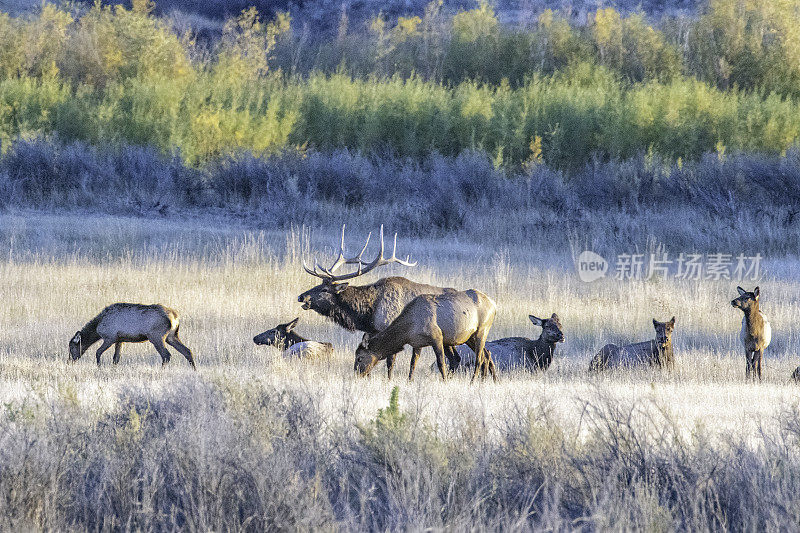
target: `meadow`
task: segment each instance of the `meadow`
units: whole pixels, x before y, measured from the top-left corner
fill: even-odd
[[[779,529],[796,521],[797,446],[800,424],[796,385],[788,380],[797,360],[800,287],[796,280],[796,257],[779,254],[765,258],[762,308],[776,332],[766,358],[764,383],[746,383],[739,339],[740,312],[731,307],[736,281],[674,280],[581,282],[574,271],[571,243],[472,241],[468,234],[439,237],[401,233],[399,248],[420,262],[416,268],[389,267],[384,271],[447,286],[481,288],[498,302],[498,316],[490,338],[513,335],[538,336],[526,315],[560,313],[566,338],[548,372],[502,374],[500,381],[470,384],[465,375],[443,382],[426,368],[434,359],[427,349],[414,383],[402,377],[410,354],[400,355],[394,381],[388,382],[381,366],[367,379],[352,375],[353,354],[360,337],[300,308],[295,297],[315,283],[301,268],[302,257],[330,258],[338,230],[329,226],[266,230],[206,214],[153,219],[107,215],[51,214],[12,210],[0,216],[1,271],[0,434],[3,441],[0,510],[5,527],[43,529],[301,528],[326,529],[510,528],[514,529],[675,528]],[[96,367],[91,350],[77,363],[67,364],[67,340],[97,312],[112,301],[162,302],[182,312],[181,335],[199,361],[196,374],[177,353],[165,370],[151,346],[125,344],[121,364]],[[664,320],[676,314],[676,372],[620,371],[597,377],[587,374],[588,361],[603,343],[651,339],[653,317]],[[335,355],[330,361],[288,361],[275,349],[254,346],[252,335],[299,315],[301,334],[335,343]],[[355,217],[348,226],[349,244],[354,248],[370,228]],[[388,399],[395,386],[399,397],[393,407]]]

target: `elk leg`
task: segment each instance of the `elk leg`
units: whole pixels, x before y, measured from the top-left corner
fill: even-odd
[[[395,359],[396,353],[386,357],[387,371],[387,376],[389,381],[391,381],[393,374],[393,368],[395,361]]]
[[[746,361],[746,380],[750,380],[751,376],[751,371],[752,361],[750,353],[747,349],[745,353]]]
[[[116,344],[115,342],[115,349],[113,357],[113,365],[117,365],[120,359],[121,353],[121,347],[122,343],[121,342],[117,342]]]
[[[444,348],[443,344],[441,340],[436,340],[432,346],[435,353],[436,357],[437,366],[439,370],[443,380],[447,380],[447,374],[445,368],[445,361]]]
[[[487,361],[489,370],[495,383],[497,382],[496,368],[492,358],[491,352],[487,349],[484,349],[484,353],[485,361]]]
[[[479,350],[478,347],[478,342],[479,340],[475,334],[466,343],[475,354],[475,365],[471,381],[472,384],[477,376],[479,371],[482,369],[484,356],[483,349]]]
[[[191,350],[185,345],[181,342],[177,334],[167,336],[166,341],[168,344],[174,348],[185,357],[193,369],[196,370],[196,367]]]
[[[166,365],[170,361],[171,355],[164,345],[164,339],[161,337],[154,337],[149,339],[156,349],[162,358],[162,367]]]
[[[485,344],[487,332],[479,332],[475,337],[475,354],[481,353],[481,369],[482,379],[485,379],[487,370],[491,368],[494,381],[497,380],[493,365],[489,351],[485,349]]]
[[[757,374],[759,382],[763,381],[762,380],[762,368],[763,354],[763,350],[756,350],[754,353],[754,360],[755,358],[754,364]]]
[[[414,373],[416,364],[421,352],[421,348],[412,348],[412,356],[410,365],[410,369],[408,378],[411,382]]]
[[[448,365],[450,374],[453,374],[458,368],[461,362],[461,358],[457,351],[456,346],[446,346],[445,350],[447,357]]]
[[[115,343],[112,341],[103,339],[103,342],[96,352],[96,359],[98,367],[100,366],[101,362],[101,357],[102,353],[112,346]]]

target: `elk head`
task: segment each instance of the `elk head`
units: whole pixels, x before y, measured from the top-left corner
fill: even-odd
[[[282,345],[286,346],[287,337],[296,326],[299,321],[299,317],[298,317],[288,323],[279,325],[271,329],[257,335],[253,338],[253,342],[257,345],[262,345],[273,346]]]
[[[653,318],[653,323],[656,334],[656,341],[660,348],[664,348],[671,343],[671,336],[674,330],[675,322],[675,317],[673,316],[669,322],[660,322]]]
[[[82,350],[82,334],[79,330],[71,339],[69,343],[69,352],[70,358],[67,362],[72,362],[78,360],[82,355],[84,350]]]
[[[550,344],[554,344],[558,342],[564,342],[564,337],[559,318],[555,312],[549,319],[544,319],[538,318],[533,315],[528,315],[533,324],[542,327],[541,339]]]
[[[758,302],[760,294],[760,290],[758,286],[751,292],[746,291],[740,287],[736,286],[739,293],[739,297],[731,301],[731,306],[741,309],[745,312]]]
[[[346,258],[344,241],[345,225],[343,225],[339,253],[333,264],[327,268],[322,267],[315,262],[313,270],[303,261],[304,270],[309,274],[323,280],[320,284],[299,295],[298,300],[305,310],[311,309],[325,316],[331,316],[336,313],[339,303],[339,296],[349,285],[344,281],[361,276],[380,266],[396,263],[406,266],[416,266],[416,262],[410,262],[410,256],[406,256],[406,261],[396,258],[397,233],[394,238],[394,249],[391,257],[387,259],[384,256],[384,244],[383,225],[380,229],[380,250],[377,257],[368,264],[361,259],[368,245],[372,233],[369,234],[365,243],[361,250],[356,256]],[[355,271],[343,274],[337,274],[336,271],[345,265],[358,265]]]
[[[369,346],[370,333],[365,333],[359,346],[356,351],[354,367],[354,372],[361,376],[367,376],[375,365],[381,360],[386,359],[370,349]]]

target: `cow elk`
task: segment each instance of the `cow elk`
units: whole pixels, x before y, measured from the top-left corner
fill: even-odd
[[[485,348],[486,338],[496,316],[496,305],[489,297],[477,290],[472,289],[464,291],[457,291],[436,295],[420,295],[410,302],[387,328],[373,335],[366,335],[356,352],[354,370],[362,376],[367,375],[378,362],[393,356],[404,348],[405,344],[412,345],[412,354],[409,375],[411,381],[422,347],[431,346],[435,352],[437,365],[443,380],[447,378],[444,365],[445,347],[454,347],[466,343],[478,357],[472,378],[473,382],[480,370],[484,378],[488,369],[496,382],[496,371],[491,355]]]
[[[330,358],[333,352],[333,347],[332,343],[312,341],[305,338],[296,333],[294,329],[299,321],[299,316],[293,320],[285,324],[280,324],[276,327],[259,334],[253,338],[253,342],[257,345],[263,345],[276,347],[282,351],[283,356],[288,357],[311,358]]]
[[[533,324],[542,328],[540,336],[535,340],[523,337],[509,337],[487,342],[485,347],[492,355],[492,360],[499,371],[506,371],[521,368],[546,371],[552,362],[557,343],[565,341],[561,324],[557,314],[553,313],[550,318],[542,319],[530,314],[529,319]],[[458,351],[463,363],[468,364],[474,362],[474,354],[465,346],[459,346]]]
[[[751,292],[746,291],[740,287],[736,287],[740,296],[730,302],[732,306],[741,309],[744,314],[740,334],[740,339],[744,347],[746,362],[746,378],[754,380],[757,375],[759,382],[762,378],[762,370],[763,352],[771,342],[771,327],[765,316],[760,311],[760,290],[758,286]]]
[[[600,371],[612,368],[646,366],[666,368],[670,371],[674,369],[674,355],[671,337],[675,326],[675,317],[673,316],[670,321],[662,322],[653,319],[653,324],[657,337],[653,340],[632,344],[620,346],[613,344],[607,344],[595,355],[590,364],[589,371]]]
[[[150,305],[127,303],[115,303],[105,308],[72,337],[69,343],[69,352],[71,361],[76,361],[86,352],[88,348],[100,340],[104,341],[96,352],[97,365],[100,366],[102,353],[113,345],[115,349],[113,360],[114,365],[119,362],[122,342],[151,342],[161,357],[163,366],[169,362],[171,355],[165,346],[165,342],[174,348],[184,356],[192,367],[196,369],[192,351],[179,340],[179,316],[177,311],[158,304]]]
[[[397,258],[397,234],[395,234],[392,256],[386,260],[384,256],[384,244],[383,225],[380,230],[380,250],[373,262],[365,263],[362,258],[371,238],[371,232],[360,252],[352,257],[346,257],[344,237],[346,228],[343,224],[338,256],[329,268],[324,268],[315,263],[313,270],[303,262],[304,270],[309,274],[321,279],[321,283],[299,295],[298,300],[305,310],[312,310],[350,331],[360,331],[373,335],[387,328],[400,314],[404,307],[417,297],[424,294],[438,295],[458,292],[451,288],[445,288],[414,282],[403,277],[385,277],[369,285],[351,286],[347,281],[366,274],[379,267],[394,263],[409,267],[415,266],[417,262],[411,262],[409,257],[403,260]],[[460,358],[453,347],[445,347],[448,362],[451,372],[458,366]],[[388,378],[392,377],[395,353],[386,358]],[[336,272],[345,265],[355,265],[357,270],[342,274]]]

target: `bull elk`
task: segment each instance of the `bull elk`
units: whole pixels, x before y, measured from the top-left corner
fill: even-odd
[[[387,359],[402,350],[406,344],[411,345],[412,353],[409,375],[411,381],[422,347],[431,346],[435,352],[437,365],[443,379],[447,379],[444,366],[445,348],[466,344],[478,355],[472,378],[473,382],[480,369],[484,378],[488,369],[496,382],[496,371],[491,355],[485,348],[486,338],[496,316],[496,305],[489,297],[477,290],[471,289],[464,291],[456,291],[435,295],[421,295],[412,300],[388,327],[374,335],[366,335],[356,352],[354,370],[361,375],[367,375],[380,360]]]
[[[736,287],[740,296],[730,302],[732,306],[741,309],[744,315],[740,332],[740,339],[744,347],[746,360],[746,379],[754,379],[757,375],[759,382],[762,378],[762,371],[763,351],[769,346],[771,339],[771,327],[765,316],[760,311],[760,290],[758,286],[751,292],[746,291],[740,287]]]
[[[313,270],[303,260],[303,268],[309,274],[322,280],[320,284],[300,294],[298,300],[305,310],[312,310],[350,331],[361,331],[369,335],[373,335],[387,328],[408,304],[418,296],[428,294],[437,295],[458,292],[451,288],[445,288],[414,282],[403,277],[386,277],[368,285],[352,286],[347,281],[364,275],[379,267],[394,263],[409,267],[415,266],[417,262],[411,262],[409,256],[404,260],[397,258],[397,233],[394,238],[394,248],[390,258],[384,258],[384,244],[383,225],[380,230],[380,249],[376,258],[368,264],[361,259],[369,244],[371,233],[367,237],[366,242],[358,254],[348,258],[345,251],[345,228],[343,224],[338,255],[330,267],[324,269],[315,262]],[[451,372],[458,366],[460,359],[454,348],[447,346],[445,350]],[[391,380],[395,353],[386,358],[388,376]],[[336,272],[345,265],[354,265],[358,267],[352,272],[341,274]]]
[[[96,352],[97,365],[100,366],[102,354],[114,344],[115,348],[113,364],[119,363],[122,342],[141,342],[148,341],[153,344],[162,359],[162,367],[169,362],[171,355],[165,346],[165,342],[174,348],[184,356],[192,367],[196,369],[192,353],[188,347],[181,342],[178,335],[179,327],[179,315],[176,311],[159,304],[148,305],[129,303],[116,303],[106,307],[70,339],[69,346],[69,353],[72,361],[79,359],[91,345],[102,339],[102,343]]]
[[[671,338],[675,325],[675,317],[673,316],[670,321],[662,322],[653,319],[653,324],[657,337],[653,340],[621,346],[614,344],[607,344],[596,354],[590,363],[589,371],[599,371],[611,368],[645,366],[654,366],[674,370],[674,355]]]
[[[313,341],[305,338],[296,333],[294,329],[299,321],[299,317],[285,324],[280,324],[276,327],[259,334],[253,338],[253,342],[257,345],[275,346],[282,351],[283,356],[288,357],[311,358],[329,358],[333,352],[333,345],[330,343]]]

